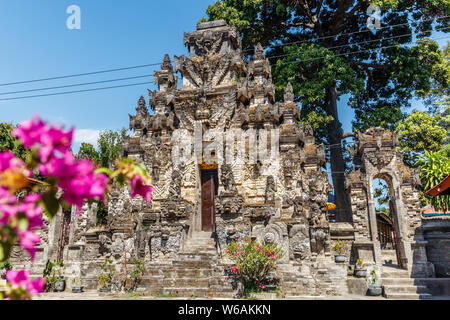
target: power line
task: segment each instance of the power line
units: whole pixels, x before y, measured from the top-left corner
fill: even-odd
[[[397,43],[396,45],[386,46],[382,46],[375,48],[368,49],[362,50],[346,53],[338,54],[334,54],[332,57],[344,56],[349,55],[366,52],[373,50],[384,49],[396,47],[399,45]],[[322,59],[327,57],[321,56],[323,57],[319,57],[308,59],[291,61],[272,64],[271,65],[271,66],[289,64],[303,62],[313,61]],[[433,38],[428,38],[431,40],[435,40],[446,39],[450,37],[450,36],[445,36],[447,37]],[[417,43],[417,41],[415,41],[411,43]]]
[[[139,85],[150,84],[153,82],[144,82],[142,83],[138,83],[122,85],[106,87],[104,87],[89,89],[82,90],[70,91],[54,93],[44,94],[39,95],[25,96],[9,98],[4,98],[0,99],[0,101],[5,101],[22,99],[40,97],[49,96],[53,96],[66,94],[70,94],[84,92],[88,92],[93,91],[110,89],[135,86]]]
[[[326,39],[355,34],[368,32],[373,30],[369,29],[368,29],[366,30],[358,31],[333,35],[321,37],[313,39],[297,41],[285,43],[277,44],[265,47],[264,49],[266,49],[278,47],[282,47],[287,45],[296,44]],[[376,29],[378,32],[378,30],[382,30],[387,28],[391,28],[399,26],[408,25],[411,23],[409,21],[408,23],[404,23],[392,25],[387,26]],[[437,18],[436,19],[436,20],[445,19],[449,17],[450,17],[450,15],[449,15]],[[427,21],[431,21],[435,19],[435,18],[431,18],[423,20],[423,22]],[[254,51],[254,49],[249,49],[245,51],[244,52]]]
[[[5,95],[21,93],[30,92],[43,91],[48,90],[65,88],[72,87],[89,85],[96,84],[112,82],[127,80],[141,78],[154,76],[149,74],[150,75],[143,75],[139,76],[129,77],[114,79],[100,81],[81,83],[68,85],[49,87],[34,89],[25,90],[17,91],[13,91],[0,93],[0,95]],[[388,38],[384,38],[368,41],[357,43],[350,44],[339,46],[327,48],[328,49],[333,49],[345,47],[353,45],[362,44],[360,43],[388,40],[401,37],[412,35],[412,32],[407,34],[401,35]],[[291,56],[296,54],[287,54],[285,55],[281,55],[269,57],[270,58],[275,58]],[[450,27],[445,27],[447,28],[435,29],[438,30],[449,29]],[[324,56],[315,58],[315,59],[324,58]],[[69,75],[64,77],[70,77]],[[378,48],[372,48],[375,49],[380,49]],[[351,53],[356,53],[359,51]],[[307,61],[306,59],[302,61]],[[5,99],[0,99],[1,101]],[[16,98],[19,99],[20,97]]]
[[[156,66],[161,64],[161,62],[157,63],[156,63],[141,65],[127,67],[111,69],[91,72],[83,73],[68,75],[53,77],[22,81],[6,83],[0,84],[0,86],[8,86],[13,85],[30,83],[37,82],[53,80],[69,78],[73,77],[77,77],[89,75],[99,74],[112,72],[128,70],[133,69],[143,68],[152,66]]]
[[[99,81],[82,83],[67,85],[50,87],[34,89],[17,91],[6,92],[0,93],[0,95],[5,95],[21,93],[29,92],[42,91],[54,89],[58,89],[72,87],[88,85],[104,83],[111,82],[127,80],[141,78],[149,77],[153,77],[153,75],[139,75],[141,76],[137,76],[122,78],[114,79]]]
[[[343,45],[331,47],[327,47],[325,48],[329,50],[332,49],[337,49],[346,47],[356,45],[373,42],[389,40],[397,38],[400,38],[408,36],[414,35],[414,33],[409,33],[401,35],[385,38],[363,41],[360,42]],[[296,53],[292,53],[294,54],[288,54],[273,56],[269,56],[268,59],[278,58],[296,55]],[[450,27],[447,27],[443,28],[439,28],[434,30],[430,30],[424,31],[420,33],[419,34],[431,31],[441,31],[446,29],[450,29]]]
[[[110,69],[91,72],[82,73],[74,74],[52,77],[21,81],[5,83],[0,84],[0,86],[6,86],[38,82],[54,80],[91,75],[121,71],[142,68],[160,65],[161,61],[157,63],[153,63],[126,67]],[[368,30],[357,31],[353,32],[340,34],[331,36],[322,37],[314,39],[298,41],[294,42],[286,43],[275,45],[265,47],[264,49],[286,46],[292,44],[299,43],[308,42],[334,37],[354,34],[372,31],[368,29]],[[408,23],[402,23],[388,26],[377,29],[377,30],[410,24]],[[450,16],[446,16],[435,19],[437,20],[446,18]],[[434,20],[434,18],[430,18],[422,21]],[[245,51],[250,51],[255,49],[250,49]],[[382,38],[378,40],[384,40]]]

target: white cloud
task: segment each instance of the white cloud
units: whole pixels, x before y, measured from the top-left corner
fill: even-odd
[[[84,143],[89,143],[95,146],[94,147],[98,146],[97,145],[97,140],[101,131],[100,130],[92,129],[77,129],[75,130],[74,139],[74,143],[79,144]]]

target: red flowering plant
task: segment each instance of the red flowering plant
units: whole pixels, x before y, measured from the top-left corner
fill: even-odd
[[[120,270],[120,272],[114,272],[111,279],[114,286],[115,290],[120,291],[124,290],[128,292],[137,290],[136,289],[146,272],[145,264],[144,260],[138,260],[132,259],[129,263],[124,265]]]
[[[259,243],[246,237],[242,239],[237,238],[228,245],[226,251],[231,260],[232,260],[237,264],[230,269],[241,281],[244,287],[244,292],[260,292],[266,289],[265,283],[267,279],[269,272],[276,268],[276,262],[283,256],[283,250],[274,243]]]
[[[74,129],[66,130],[57,126],[51,126],[36,116],[31,120],[25,121],[12,131],[12,135],[18,138],[23,147],[31,150],[26,162],[19,159],[11,152],[7,150],[0,150],[0,263],[7,261],[13,246],[17,243],[30,254],[33,263],[35,257],[36,247],[40,240],[37,230],[44,226],[43,213],[49,219],[56,215],[62,206],[77,206],[77,214],[81,214],[82,203],[94,201],[105,201],[109,191],[115,182],[119,187],[128,186],[131,190],[131,194],[133,198],[139,195],[149,202],[151,201],[151,180],[145,167],[128,159],[122,159],[116,163],[117,171],[104,168],[97,168],[93,162],[85,159],[77,160],[71,150]],[[29,299],[32,295],[44,290],[46,280],[38,279],[32,282],[29,278],[29,271],[24,270],[18,271],[9,270],[6,275],[7,283],[6,297],[12,299]]]

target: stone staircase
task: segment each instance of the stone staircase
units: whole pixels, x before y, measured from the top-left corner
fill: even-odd
[[[423,285],[416,285],[416,279],[410,277],[408,270],[403,269],[390,265],[382,265],[382,271],[381,278],[383,289],[383,294],[386,298],[391,299],[413,300],[422,299],[428,299],[432,297],[428,290],[427,286]]]
[[[286,297],[295,296],[306,296],[329,295],[340,295],[348,293],[346,281],[347,276],[345,266],[334,264],[328,256],[327,258],[322,261],[315,262],[308,264],[306,263],[292,262],[285,264],[280,264],[277,268],[277,272],[280,277],[282,292]]]
[[[147,269],[147,275],[143,277],[139,291],[144,291],[148,294],[165,297],[193,297],[198,298],[221,297],[235,297],[236,291],[232,286],[232,279],[226,275],[225,270],[230,270],[231,266],[223,263],[219,263],[214,241],[211,237],[211,232],[200,232],[193,235],[193,237],[187,240],[182,251],[178,255],[178,259],[165,263],[152,263]]]

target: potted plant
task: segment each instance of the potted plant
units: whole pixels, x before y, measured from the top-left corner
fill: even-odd
[[[72,292],[75,293],[79,293],[83,292],[83,289],[81,277],[74,277],[76,278],[72,279]]]
[[[368,294],[371,296],[378,296],[382,294],[382,288],[380,280],[378,277],[376,270],[378,270],[376,266],[371,270],[370,275],[367,279],[368,289]]]
[[[354,273],[356,277],[361,278],[365,278],[367,274],[367,271],[366,266],[361,259],[357,259],[357,261],[355,267],[355,273]]]
[[[112,269],[112,265],[113,261],[110,259],[106,258],[104,263],[101,264],[102,269],[101,270],[98,277],[98,283],[100,287],[99,290],[101,292],[110,292],[111,290]]]
[[[338,239],[338,240],[332,249],[337,253],[335,256],[335,262],[337,263],[341,263],[345,262],[345,253],[346,247],[345,243],[344,243]]]
[[[65,266],[62,259],[61,259],[54,264],[55,268],[53,270],[53,277],[52,277],[54,281],[54,291],[57,292],[61,292],[65,291],[66,283],[65,279],[64,278]],[[55,278],[55,273],[57,273],[57,275]]]

